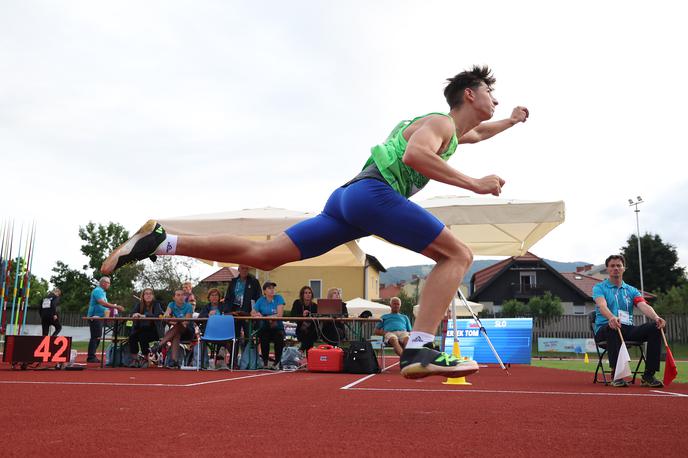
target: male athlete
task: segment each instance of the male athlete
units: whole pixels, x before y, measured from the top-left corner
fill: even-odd
[[[473,259],[470,249],[447,229],[441,221],[408,198],[421,189],[432,179],[480,194],[499,195],[505,181],[495,174],[473,179],[448,165],[447,160],[454,154],[458,143],[474,143],[487,139],[528,118],[529,112],[525,107],[516,107],[509,118],[493,122],[483,122],[492,118],[498,101],[491,95],[495,79],[488,68],[475,66],[469,71],[464,71],[449,79],[444,94],[450,108],[449,114],[433,113],[399,123],[384,143],[372,148],[370,157],[361,172],[349,182],[335,190],[329,198],[321,214],[291,227],[269,241],[251,241],[231,235],[185,236],[169,234],[155,221],[149,221],[130,239],[119,247],[104,261],[100,271],[108,275],[125,264],[157,255],[181,255],[210,260],[250,265],[267,272],[287,263],[317,256],[349,241],[370,235],[375,235],[433,259],[437,263],[428,277],[420,298],[420,311],[400,360],[401,374],[408,378],[419,378],[431,375],[459,377],[479,371],[475,361],[462,361],[433,349],[434,333]]]

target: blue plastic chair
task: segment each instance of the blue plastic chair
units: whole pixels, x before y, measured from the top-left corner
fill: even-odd
[[[201,353],[204,353],[206,343],[218,344],[233,341],[236,343],[235,326],[234,317],[230,315],[213,315],[208,318],[204,334],[201,337],[201,350],[198,354],[197,363],[197,367],[200,368],[200,357]],[[236,345],[235,343],[232,347],[232,351],[230,357],[230,370],[233,370],[234,352]]]

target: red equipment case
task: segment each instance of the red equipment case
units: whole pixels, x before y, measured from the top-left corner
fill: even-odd
[[[329,345],[321,345],[316,348],[311,348],[307,353],[307,366],[309,371],[314,372],[343,372],[344,351],[340,348]]]

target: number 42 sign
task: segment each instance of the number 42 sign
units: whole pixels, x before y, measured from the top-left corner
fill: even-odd
[[[66,363],[70,355],[71,349],[72,338],[65,336],[16,336],[10,335],[6,337],[3,355],[3,362],[16,363],[31,363],[38,362],[45,363],[49,362],[56,363]]]

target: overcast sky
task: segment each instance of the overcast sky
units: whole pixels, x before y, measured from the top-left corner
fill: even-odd
[[[89,222],[118,222],[133,232],[148,218],[268,206],[318,212],[330,191],[354,176],[368,156],[370,147],[383,140],[398,121],[433,111],[447,111],[442,94],[445,79],[475,64],[490,64],[496,76],[497,119],[508,117],[516,104],[528,106],[531,119],[484,143],[461,145],[449,164],[474,177],[495,173],[507,179],[502,198],[566,201],[566,221],[532,248],[533,253],[549,259],[598,263],[624,245],[637,226],[627,198],[642,195],[640,226],[678,248],[681,265],[688,265],[688,231],[685,112],[688,99],[685,14],[679,2],[591,1],[564,2],[364,1],[175,1],[24,1],[0,2],[0,219],[38,223],[34,273],[48,279],[58,258],[76,268],[86,263],[79,251],[78,227]],[[429,263],[428,259],[380,242],[364,242],[364,248],[387,266]],[[434,182],[414,198],[420,200],[447,194],[468,195],[467,191]]]

